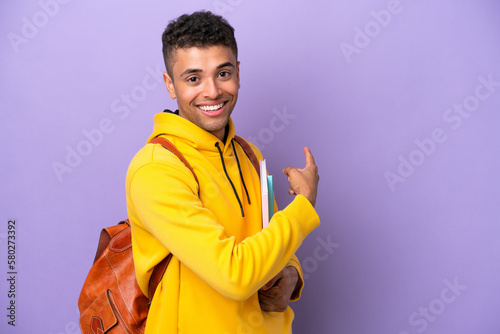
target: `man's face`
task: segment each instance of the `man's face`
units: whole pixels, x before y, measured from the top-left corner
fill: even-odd
[[[239,85],[239,63],[230,48],[223,46],[212,46],[207,48],[181,48],[176,50],[172,67],[172,78],[164,71],[164,79],[170,96],[177,101],[180,116],[187,119],[206,131],[210,132],[222,140],[224,136],[225,127],[237,101]]]

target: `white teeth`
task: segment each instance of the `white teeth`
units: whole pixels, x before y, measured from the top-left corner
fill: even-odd
[[[224,103],[219,103],[221,104],[210,106],[199,106],[200,109],[204,111],[215,111],[223,107]]]

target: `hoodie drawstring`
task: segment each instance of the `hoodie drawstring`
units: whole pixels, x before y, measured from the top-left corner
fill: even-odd
[[[240,164],[236,150],[234,143],[234,139],[232,139],[231,142],[233,146],[233,150],[236,158],[237,164],[242,182],[247,198],[248,204],[251,205],[251,203],[247,188],[245,183],[244,178],[242,173]]]
[[[223,155],[219,145],[219,142],[216,142],[215,145],[217,148],[219,152],[221,160],[226,177],[230,183],[232,187],[234,193],[239,204],[241,212],[242,217],[244,217],[244,212],[242,204],[240,199],[237,193],[234,185],[232,181],[227,172],[226,167],[224,161]],[[240,175],[241,175],[241,171],[238,160],[237,158],[238,166],[238,167],[240,171]],[[246,191],[246,186],[244,186],[245,188]],[[243,183],[244,185],[244,181],[242,181]],[[248,193],[247,191],[247,195],[248,197]],[[234,149],[234,144],[233,147]]]

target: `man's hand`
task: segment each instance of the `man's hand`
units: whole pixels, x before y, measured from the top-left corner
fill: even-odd
[[[300,194],[306,197],[310,201],[313,206],[315,206],[316,199],[317,193],[317,188],[319,180],[318,169],[315,163],[313,155],[307,147],[305,147],[304,151],[306,159],[306,166],[303,168],[298,168],[286,167],[283,171],[284,174],[287,175],[290,186],[289,193],[292,195],[296,195]]]
[[[282,312],[286,310],[288,306],[288,303],[297,285],[299,278],[297,270],[293,267],[286,267],[281,271],[258,291],[261,309],[266,312]]]

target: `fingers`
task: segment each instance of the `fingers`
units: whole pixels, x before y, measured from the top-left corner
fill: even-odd
[[[285,273],[283,268],[282,270],[269,281],[261,288],[263,290],[267,290],[274,286],[277,281],[281,279],[284,275]]]
[[[291,296],[292,295],[298,280],[298,274],[296,268],[286,267],[274,278],[279,278],[273,286],[267,290],[264,290],[264,287],[260,289],[258,293],[261,309],[266,312],[282,312],[286,310]],[[267,286],[272,280],[265,285]]]
[[[261,287],[263,288],[259,289],[265,291],[268,290],[273,287],[275,283],[280,277],[279,276],[278,278],[279,274],[276,276],[272,278],[274,279],[272,279],[263,286]]]
[[[283,173],[289,177],[290,179],[291,174],[294,173],[299,172],[303,169],[300,169],[288,166],[289,167],[286,167],[283,171]]]
[[[308,147],[304,147],[304,151],[306,162],[306,166],[303,168],[298,168],[287,166],[284,170],[283,168],[283,173],[287,176],[290,187],[288,191],[289,194],[292,195],[302,194],[308,197],[307,195],[310,188],[311,182],[318,178],[318,170],[313,155]],[[308,198],[309,200],[314,201],[314,198]],[[317,179],[316,182],[317,185]]]
[[[293,170],[296,170],[300,172],[309,167],[316,166],[314,157],[313,156],[309,148],[308,147],[304,147],[304,152],[306,160],[306,166],[303,168],[296,168],[288,166],[284,169],[283,168],[283,172],[286,176],[287,175]]]
[[[299,173],[303,170],[301,169],[295,168],[288,166],[283,170],[283,172],[286,176],[287,174],[287,179],[289,183],[290,181],[290,187],[288,191],[289,194],[292,195],[296,195],[296,193],[292,188],[291,179],[292,181],[293,174],[298,173]]]
[[[313,156],[311,152],[308,147],[304,147],[304,152],[306,159],[306,168],[310,167],[315,166],[315,161]]]
[[[262,310],[262,311],[267,312],[282,312],[286,310],[288,305],[288,301],[284,300],[277,300],[276,298],[264,295],[263,293],[259,292],[259,303]]]
[[[288,305],[289,297],[284,294],[283,290],[280,287],[276,286],[269,290],[265,291],[259,290],[258,294],[259,300],[260,305],[262,310],[266,312],[282,312],[286,310]]]
[[[271,281],[267,283],[263,286],[262,286],[260,290],[265,291],[266,291],[273,287],[274,283],[273,281],[271,284]]]
[[[299,171],[299,172],[303,170],[303,168],[298,168],[287,166],[284,170],[283,168],[283,173],[288,176],[292,173],[298,171]]]

